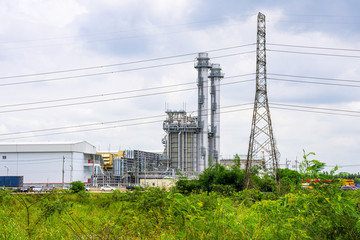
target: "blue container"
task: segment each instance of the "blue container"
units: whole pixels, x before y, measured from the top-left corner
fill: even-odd
[[[22,187],[23,185],[23,176],[0,176],[0,187]]]

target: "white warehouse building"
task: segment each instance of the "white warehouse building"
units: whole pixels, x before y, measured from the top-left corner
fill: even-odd
[[[59,185],[63,183],[68,184],[74,181],[81,181],[85,183],[90,183],[93,174],[102,174],[102,168],[103,162],[101,156],[96,154],[96,147],[83,140],[82,142],[67,142],[31,143],[0,143],[0,176],[23,176],[24,184],[29,185]]]

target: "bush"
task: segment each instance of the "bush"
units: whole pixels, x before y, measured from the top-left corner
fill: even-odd
[[[230,170],[227,169],[223,166],[219,164],[215,164],[210,167],[206,169],[205,170],[199,177],[199,183],[202,190],[207,191],[212,191],[214,186],[223,185],[228,185],[230,186],[237,191],[239,191],[242,189],[245,175],[245,171],[235,167],[230,169]]]
[[[198,180],[191,180],[184,178],[182,178],[176,182],[175,189],[179,192],[183,194],[189,194],[193,192],[199,192],[200,188],[200,185]]]
[[[85,187],[83,182],[79,181],[74,181],[76,182],[72,182],[71,185],[70,190],[75,193],[82,192],[80,191],[85,191]]]

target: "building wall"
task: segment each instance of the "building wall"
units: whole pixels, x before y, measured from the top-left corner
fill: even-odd
[[[166,188],[170,187],[175,186],[175,181],[174,179],[164,178],[162,179],[140,179],[140,185],[142,186],[155,187]]]
[[[4,176],[8,175],[17,176],[24,176],[24,184],[62,184],[63,157],[65,157],[64,168],[64,182],[69,183],[73,181],[77,181],[88,182],[88,179],[91,178],[93,167],[93,163],[88,163],[88,159],[92,159],[92,155],[78,152],[32,152],[10,153],[2,152],[0,155],[0,175]]]

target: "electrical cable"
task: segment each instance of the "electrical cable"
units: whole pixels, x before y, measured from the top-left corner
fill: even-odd
[[[324,110],[328,111],[343,112],[352,113],[356,113],[360,114],[360,111],[349,110],[339,109],[327,108],[319,107],[315,107],[300,105],[287,104],[277,103],[269,103],[272,105],[285,106],[290,107],[305,108],[309,109]]]
[[[315,55],[322,56],[339,57],[356,58],[360,58],[360,56],[353,55],[349,55],[333,54],[321,53],[307,52],[291,51],[283,50],[271,49],[267,49],[267,51],[275,52],[286,53],[291,53],[307,55]]]
[[[35,102],[21,103],[16,104],[0,105],[0,108],[11,107],[21,106],[28,105],[40,104],[58,102],[67,101],[83,99],[90,98],[102,97],[107,96],[114,95],[131,93],[145,91],[155,90],[159,89],[175,87],[194,84],[194,82],[189,82],[185,83],[177,84],[147,88],[131,90],[117,92],[107,93],[92,95],[83,96],[66,98],[50,100],[39,101]],[[245,74],[230,76],[223,79],[226,79],[235,78],[252,75],[256,74],[254,73],[248,73],[250,74]]]
[[[129,99],[143,97],[153,96],[167,94],[180,92],[194,90],[199,89],[196,87],[192,87],[194,88],[188,88],[184,89],[167,91],[161,92],[152,93],[136,95],[132,96],[121,97],[106,99],[99,100],[95,100],[80,102],[73,103],[61,104],[49,106],[34,107],[19,109],[8,110],[0,111],[0,114],[5,113],[15,112],[26,111],[44,109],[73,106],[77,105],[81,105],[88,104],[103,102],[114,101]],[[255,81],[255,79],[250,79],[248,80],[236,81],[234,82],[222,83],[221,86],[229,85],[248,82]]]
[[[289,82],[304,83],[314,84],[323,85],[334,86],[351,87],[359,88],[360,86],[360,85],[356,85],[342,84],[332,83],[316,82],[308,81],[292,80],[286,79],[272,78],[268,78],[266,79],[277,81]]]
[[[17,137],[7,138],[1,139],[2,141],[7,140],[20,139],[25,138],[42,137],[40,136],[58,135],[71,133],[82,132],[92,131],[101,130],[115,128],[127,127],[148,124],[163,122],[165,120],[153,120],[155,121],[150,121],[139,123],[135,123],[123,125],[112,126],[95,128],[78,130],[63,132],[52,133],[44,134],[40,134],[31,136]],[[253,109],[252,106],[251,108],[239,109],[235,110],[231,110],[220,112],[220,114],[233,112],[249,110]],[[243,104],[233,105],[222,107],[222,109],[226,108],[230,108],[238,106],[252,105],[254,103],[247,103]],[[148,117],[144,117],[140,119],[146,119],[150,117]],[[42,130],[36,130],[33,132],[38,132]],[[9,135],[9,133],[5,133],[4,135]],[[123,121],[131,121],[129,120],[120,120]],[[54,130],[60,129],[58,128],[54,128]],[[32,131],[27,131],[28,134]],[[164,117],[167,115],[161,115]],[[0,134],[1,137],[3,134]],[[71,127],[67,127],[65,128],[69,128]]]
[[[338,113],[324,112],[308,110],[296,109],[287,108],[281,107],[275,107],[273,106],[270,108],[274,109],[278,109],[294,111],[304,112],[315,113],[331,115],[347,116],[356,117],[360,117],[360,115],[344,114]]]
[[[349,114],[341,113],[333,113],[329,112],[317,111],[315,110],[321,110],[341,112],[358,113],[360,114],[360,111],[356,111],[340,109],[323,108],[306,106],[285,104],[275,103],[270,103],[271,108],[274,109],[288,110],[295,111],[316,113],[332,115],[347,116],[356,117],[360,117],[360,115]],[[122,125],[113,126],[97,128],[77,130],[65,132],[50,133],[46,134],[42,134],[30,136],[6,138],[0,140],[12,140],[17,139],[39,137],[53,135],[58,135],[71,133],[92,131],[108,129],[113,128],[117,128],[134,126],[148,124],[163,122],[163,120],[158,120],[154,121],[149,121],[145,122]],[[236,112],[240,111],[253,110],[253,107],[249,108],[239,109],[234,110],[222,111],[221,110],[220,114]],[[254,103],[244,103],[246,104],[241,104],[222,107],[221,109],[247,105],[251,105]],[[315,109],[314,111],[310,110],[299,109],[271,106],[273,105],[285,106],[311,109]],[[25,133],[38,132],[43,131],[47,131],[47,129],[40,130],[29,131],[23,132]],[[125,120],[113,121],[108,123],[119,122],[131,121],[134,119]],[[80,126],[75,126],[63,127],[63,129],[70,128],[80,127],[83,125],[78,125]],[[159,116],[152,116],[148,117],[138,118],[142,120]],[[7,133],[5,134],[0,134],[0,136],[11,135],[11,133]],[[60,128],[48,129],[49,130],[58,130],[62,128]],[[93,125],[100,125],[104,123],[102,123],[94,124]],[[163,117],[166,115],[158,115]],[[16,134],[18,133],[13,133]]]
[[[169,56],[154,58],[128,62],[111,64],[88,67],[70,69],[45,72],[30,74],[16,75],[10,76],[0,77],[0,79],[6,79],[15,78],[28,77],[45,75],[62,73],[80,71],[97,69],[102,68],[127,65],[141,63],[168,59],[194,55],[198,53],[192,52],[194,53],[188,53]],[[351,51],[360,52],[360,50],[358,49],[337,48],[312,46],[296,45],[285,44],[273,43],[267,43],[267,45],[280,46],[287,47],[302,48],[319,49],[326,50],[347,51]],[[257,43],[251,43],[247,44],[229,47],[215,49],[203,51],[204,52],[213,52],[226,50],[245,47],[254,45]],[[274,51],[276,50],[271,50],[267,49],[270,51]]]
[[[278,46],[286,47],[301,48],[317,49],[326,50],[343,51],[349,51],[360,52],[360,49],[353,49],[343,48],[325,47],[312,46],[298,45],[285,44],[273,43],[266,43],[267,45]]]
[[[314,79],[321,80],[334,81],[347,82],[351,82],[360,83],[360,80],[352,80],[344,79],[332,78],[318,77],[312,76],[294,75],[286,74],[270,73],[266,73],[269,75],[281,76],[297,78],[301,78]]]
[[[88,74],[76,75],[72,76],[62,77],[52,78],[39,80],[25,81],[10,83],[4,83],[0,84],[0,87],[6,86],[10,86],[24,84],[28,84],[46,82],[52,81],[67,80],[71,79],[89,77],[105,75],[110,74],[120,73],[134,71],[149,69],[157,68],[160,67],[164,67],[182,64],[188,63],[192,63],[194,61],[192,60],[190,61],[186,61],[171,63],[141,67],[133,68],[129,69],[125,69],[113,71],[104,72]],[[213,59],[227,57],[251,53],[256,52],[254,51],[247,51],[249,52],[244,52],[227,55],[212,57]]]
[[[142,63],[169,59],[182,57],[195,55],[199,53],[198,52],[194,53],[195,52],[191,53],[188,53],[169,56],[155,58],[140,60],[127,62],[111,64],[97,66],[78,68],[70,69],[45,72],[30,74],[16,75],[10,76],[0,77],[0,79],[7,79],[16,78],[29,77],[46,75],[62,73],[81,71],[88,70],[99,69],[118,66],[128,65]],[[202,52],[212,52],[228,50],[232,49],[245,47],[255,45],[255,43],[250,43],[252,44],[247,44],[229,47],[215,49],[204,51]]]

